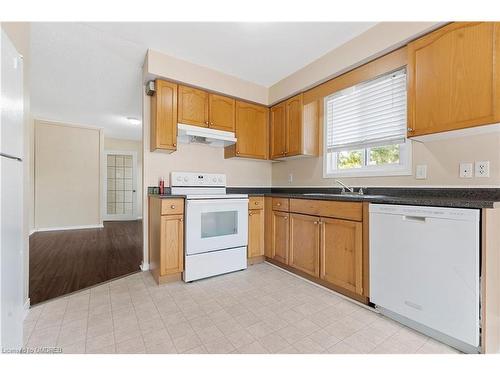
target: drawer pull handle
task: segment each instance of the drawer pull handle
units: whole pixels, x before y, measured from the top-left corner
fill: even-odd
[[[171,209],[175,209],[175,205],[171,205],[170,207]]]

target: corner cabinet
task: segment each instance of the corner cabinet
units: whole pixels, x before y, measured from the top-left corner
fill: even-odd
[[[500,121],[500,23],[484,22],[456,22],[441,28],[408,44],[408,136],[417,136],[495,123]]]
[[[237,157],[241,157],[259,159],[268,159],[269,153],[268,133],[269,131],[269,110],[267,107],[253,104],[241,101],[236,101],[235,126],[235,133],[237,140],[236,144],[225,148],[225,158]]]
[[[151,100],[150,151],[160,150],[171,152],[176,151],[177,147],[177,97],[178,85],[164,80],[155,80],[156,91]]]
[[[151,273],[158,284],[165,282],[175,280],[180,280],[184,269],[184,200],[179,198],[164,199],[154,196],[149,196],[149,260]]]
[[[303,102],[303,93],[291,98],[284,102],[274,106],[271,109],[271,129],[270,133],[271,155],[271,159],[277,159],[294,156],[317,156],[319,152],[319,140],[318,136],[319,122],[319,102],[315,101],[305,104]]]

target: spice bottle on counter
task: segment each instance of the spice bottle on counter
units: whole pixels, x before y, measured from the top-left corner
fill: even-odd
[[[162,177],[160,177],[159,182],[159,194],[162,195],[163,195],[165,191],[164,186],[164,178]]]

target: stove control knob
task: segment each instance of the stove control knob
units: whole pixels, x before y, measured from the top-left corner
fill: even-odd
[[[212,180],[215,184],[217,182],[217,178],[214,177]]]
[[[182,179],[182,177],[181,176],[177,176],[177,181],[181,181]]]
[[[186,183],[188,182],[188,177],[184,177],[183,181]]]
[[[224,182],[223,181],[222,177],[218,177],[218,182],[220,183]]]

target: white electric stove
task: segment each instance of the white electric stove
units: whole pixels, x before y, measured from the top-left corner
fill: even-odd
[[[172,172],[170,178],[171,195],[182,195],[186,197],[185,204],[185,270],[182,278],[187,282],[244,269],[247,267],[248,221],[248,194],[226,194],[226,175],[218,174],[183,172]]]

